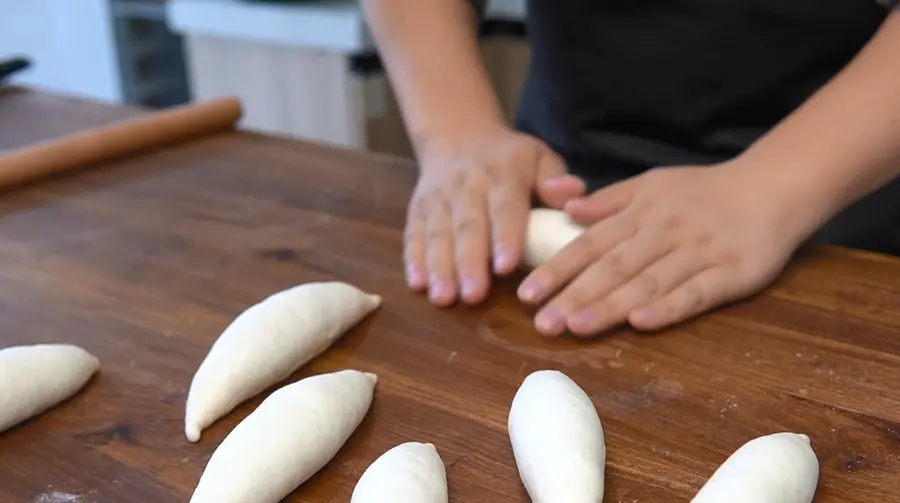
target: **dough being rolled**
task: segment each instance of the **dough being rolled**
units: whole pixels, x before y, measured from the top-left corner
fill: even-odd
[[[561,372],[545,370],[534,372],[525,379],[512,402],[508,424],[510,439],[519,473],[527,492],[534,503],[602,503],[605,483],[606,449],[602,425],[592,401],[577,384]]]
[[[522,263],[529,268],[535,268],[544,263],[568,244],[583,233],[585,229],[572,221],[564,211],[543,208],[531,209],[528,225]]]
[[[691,503],[720,503],[726,501],[730,503],[811,503],[817,489],[819,474],[819,463],[806,435],[790,433],[778,433],[751,440],[736,451],[723,463],[693,499]]]
[[[0,433],[19,423],[44,412],[76,394],[90,379],[99,368],[99,360],[80,347],[66,344],[40,344],[34,345],[10,347],[0,350]]]
[[[449,498],[445,469],[442,459],[433,445],[413,442],[409,442],[397,446],[384,453],[363,473],[352,494],[351,503],[447,503]]]
[[[281,388],[270,395],[226,437],[211,457],[191,498],[190,503],[277,503],[320,470],[333,458],[362,421],[370,407],[377,378],[374,374],[351,370],[313,376]]]
[[[252,306],[236,317],[215,342],[193,378],[186,403],[185,422],[185,435],[190,442],[199,441],[203,430],[243,402],[286,378],[309,361],[323,352],[344,333],[381,304],[381,297],[368,294],[351,285],[340,282],[320,282],[303,284],[274,294]]]

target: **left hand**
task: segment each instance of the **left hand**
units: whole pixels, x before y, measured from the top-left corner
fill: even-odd
[[[592,226],[547,262],[533,271],[519,287],[519,299],[534,304],[550,300],[535,316],[535,326],[543,335],[556,336],[568,329],[576,335],[593,335],[625,322],[640,330],[654,330],[675,324],[723,304],[751,295],[764,287],[778,275],[804,237],[790,210],[790,194],[780,196],[752,168],[731,163],[708,167],[676,167],[653,170],[569,202],[564,208],[575,221]]]

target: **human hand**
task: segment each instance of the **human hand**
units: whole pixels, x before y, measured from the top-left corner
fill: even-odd
[[[593,335],[625,322],[640,330],[653,330],[672,325],[723,304],[754,294],[774,279],[804,238],[805,229],[788,210],[789,193],[780,199],[747,167],[732,163],[711,167],[677,167],[653,170],[598,191],[589,196],[569,201],[564,207],[575,222],[594,225],[523,280],[518,293],[522,301],[535,304],[550,300],[535,316],[535,326],[543,335],[559,335],[567,329],[579,336]]]
[[[584,194],[585,186],[581,180],[567,174],[563,160],[545,144],[534,137],[503,128],[486,133],[482,132],[452,146],[444,145],[430,147],[420,154],[421,173],[410,203],[407,217],[404,255],[407,279],[410,288],[419,291],[427,290],[431,301],[438,305],[449,305],[459,297],[470,304],[482,301],[488,293],[492,268],[494,273],[501,275],[511,273],[517,266],[521,257],[532,194],[536,193],[545,205],[560,208],[570,199]]]

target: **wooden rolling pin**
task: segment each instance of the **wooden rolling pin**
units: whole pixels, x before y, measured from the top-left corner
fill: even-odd
[[[205,135],[231,127],[239,120],[243,113],[240,101],[232,96],[199,103],[193,103],[159,111],[150,112],[145,115],[45,141],[21,148],[0,152],[0,190],[87,165]]]

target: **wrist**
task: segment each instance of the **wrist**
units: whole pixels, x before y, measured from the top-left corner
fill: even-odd
[[[726,164],[725,168],[733,174],[731,183],[744,188],[752,197],[753,210],[767,215],[773,230],[780,238],[798,247],[841,209],[839,202],[842,198],[828,189],[822,178],[797,161],[784,157],[764,158],[749,150]]]
[[[430,128],[424,128],[412,134],[412,141],[416,156],[424,168],[428,164],[427,160],[432,158],[449,156],[456,157],[464,156],[474,148],[492,138],[513,133],[512,129],[501,119],[488,117],[457,123],[443,123]]]

